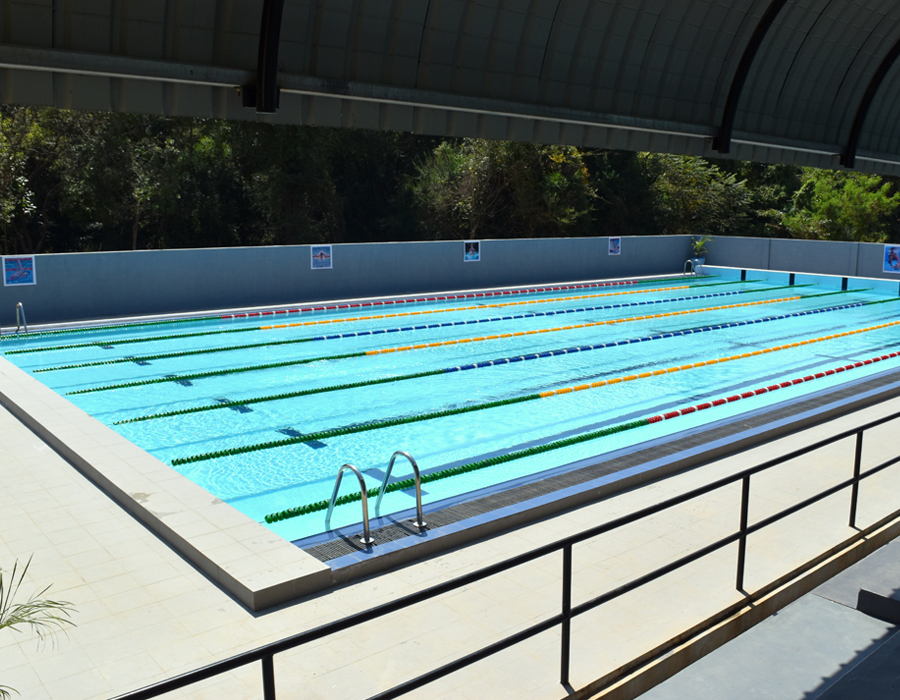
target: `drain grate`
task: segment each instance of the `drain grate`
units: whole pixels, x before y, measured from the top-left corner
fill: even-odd
[[[435,529],[540,497],[661,458],[671,456],[687,449],[701,446],[755,428],[761,427],[869,391],[875,390],[900,381],[900,372],[892,372],[852,386],[826,393],[786,406],[745,418],[740,418],[730,423],[627,454],[606,462],[602,462],[442,509],[424,513],[429,529]],[[308,553],[322,562],[328,562],[346,555],[366,551],[365,547],[354,538],[343,537],[302,548]],[[396,523],[372,530],[370,535],[375,539],[374,554],[378,554],[378,545],[418,535],[418,529],[409,522]]]

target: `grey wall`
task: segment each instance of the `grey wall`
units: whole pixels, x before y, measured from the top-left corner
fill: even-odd
[[[882,244],[868,243],[746,238],[721,236],[708,245],[709,253],[707,260],[709,264],[745,268],[778,270],[793,272],[888,279],[900,281],[900,274],[883,273],[884,248]]]
[[[463,262],[463,241],[353,244],[333,245],[333,270],[310,270],[310,246],[204,249],[38,255],[35,263],[37,286],[0,288],[0,325],[15,325],[15,303],[22,301],[30,324],[146,314],[190,312],[243,306],[292,304],[329,299],[425,293],[431,291],[530,284],[681,272],[690,249],[688,236],[623,237],[621,256],[608,256],[608,238],[482,240],[480,262]]]

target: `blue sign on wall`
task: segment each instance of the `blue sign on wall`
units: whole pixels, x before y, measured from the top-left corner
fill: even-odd
[[[11,286],[32,285],[36,285],[35,262],[34,256],[3,256],[2,261],[4,286]]]
[[[900,247],[895,245],[887,244],[884,247],[884,257],[883,272],[888,273],[900,273]]]

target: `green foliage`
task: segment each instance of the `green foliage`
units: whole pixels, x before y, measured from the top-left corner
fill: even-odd
[[[766,164],[609,150],[588,151],[566,146],[473,139],[439,139],[411,134],[125,114],[95,114],[0,105],[0,254],[401,240],[662,234],[789,236],[835,240],[900,241],[900,216],[893,184],[876,176]]]
[[[707,253],[706,244],[713,240],[712,236],[708,235],[704,235],[700,237],[692,237],[691,242],[693,257],[703,257]]]
[[[793,195],[790,205],[783,211],[769,211],[776,226],[794,238],[833,240],[850,240],[868,242],[885,242],[892,217],[900,204],[900,192],[890,193],[895,187],[889,182],[882,183],[882,177],[853,172],[839,172],[806,168],[803,173],[801,186]]]
[[[750,194],[743,179],[739,181],[734,173],[726,173],[717,166],[701,158],[658,154],[642,154],[648,169],[655,174],[653,185],[656,209],[660,225],[665,234],[707,236],[730,233],[743,227],[747,217],[750,201]]]
[[[609,236],[622,236],[656,234],[660,232],[656,214],[655,193],[653,187],[656,174],[652,165],[642,154],[626,151],[605,150],[583,154],[584,161],[591,174],[591,184],[596,194],[592,215],[592,235]]]
[[[43,597],[49,586],[38,592],[33,594],[23,602],[15,602],[32,560],[30,556],[24,566],[19,569],[18,561],[14,562],[10,575],[6,578],[0,568],[0,630],[7,629],[18,632],[24,627],[28,627],[42,640],[52,633],[76,624],[69,619],[74,610],[72,604],[65,601],[54,601]],[[8,700],[15,690],[7,686],[0,685],[0,700]]]
[[[511,142],[494,142],[478,139],[442,142],[419,166],[416,175],[408,181],[409,191],[419,210],[419,225],[428,238],[492,238],[581,235],[589,230],[591,206],[595,195],[581,152],[571,147]]]

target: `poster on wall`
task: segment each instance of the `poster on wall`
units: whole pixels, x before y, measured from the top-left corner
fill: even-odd
[[[610,237],[609,240],[608,255],[620,255],[621,251],[621,237]]]
[[[332,245],[324,245],[314,246],[316,245],[310,247],[311,255],[311,269],[332,269]]]
[[[466,241],[464,251],[464,262],[476,262],[480,261],[480,241]]]
[[[3,278],[4,286],[15,286],[36,285],[35,261],[34,256],[2,256]]]
[[[884,253],[883,272],[888,273],[900,274],[900,246],[885,244],[884,249]]]

